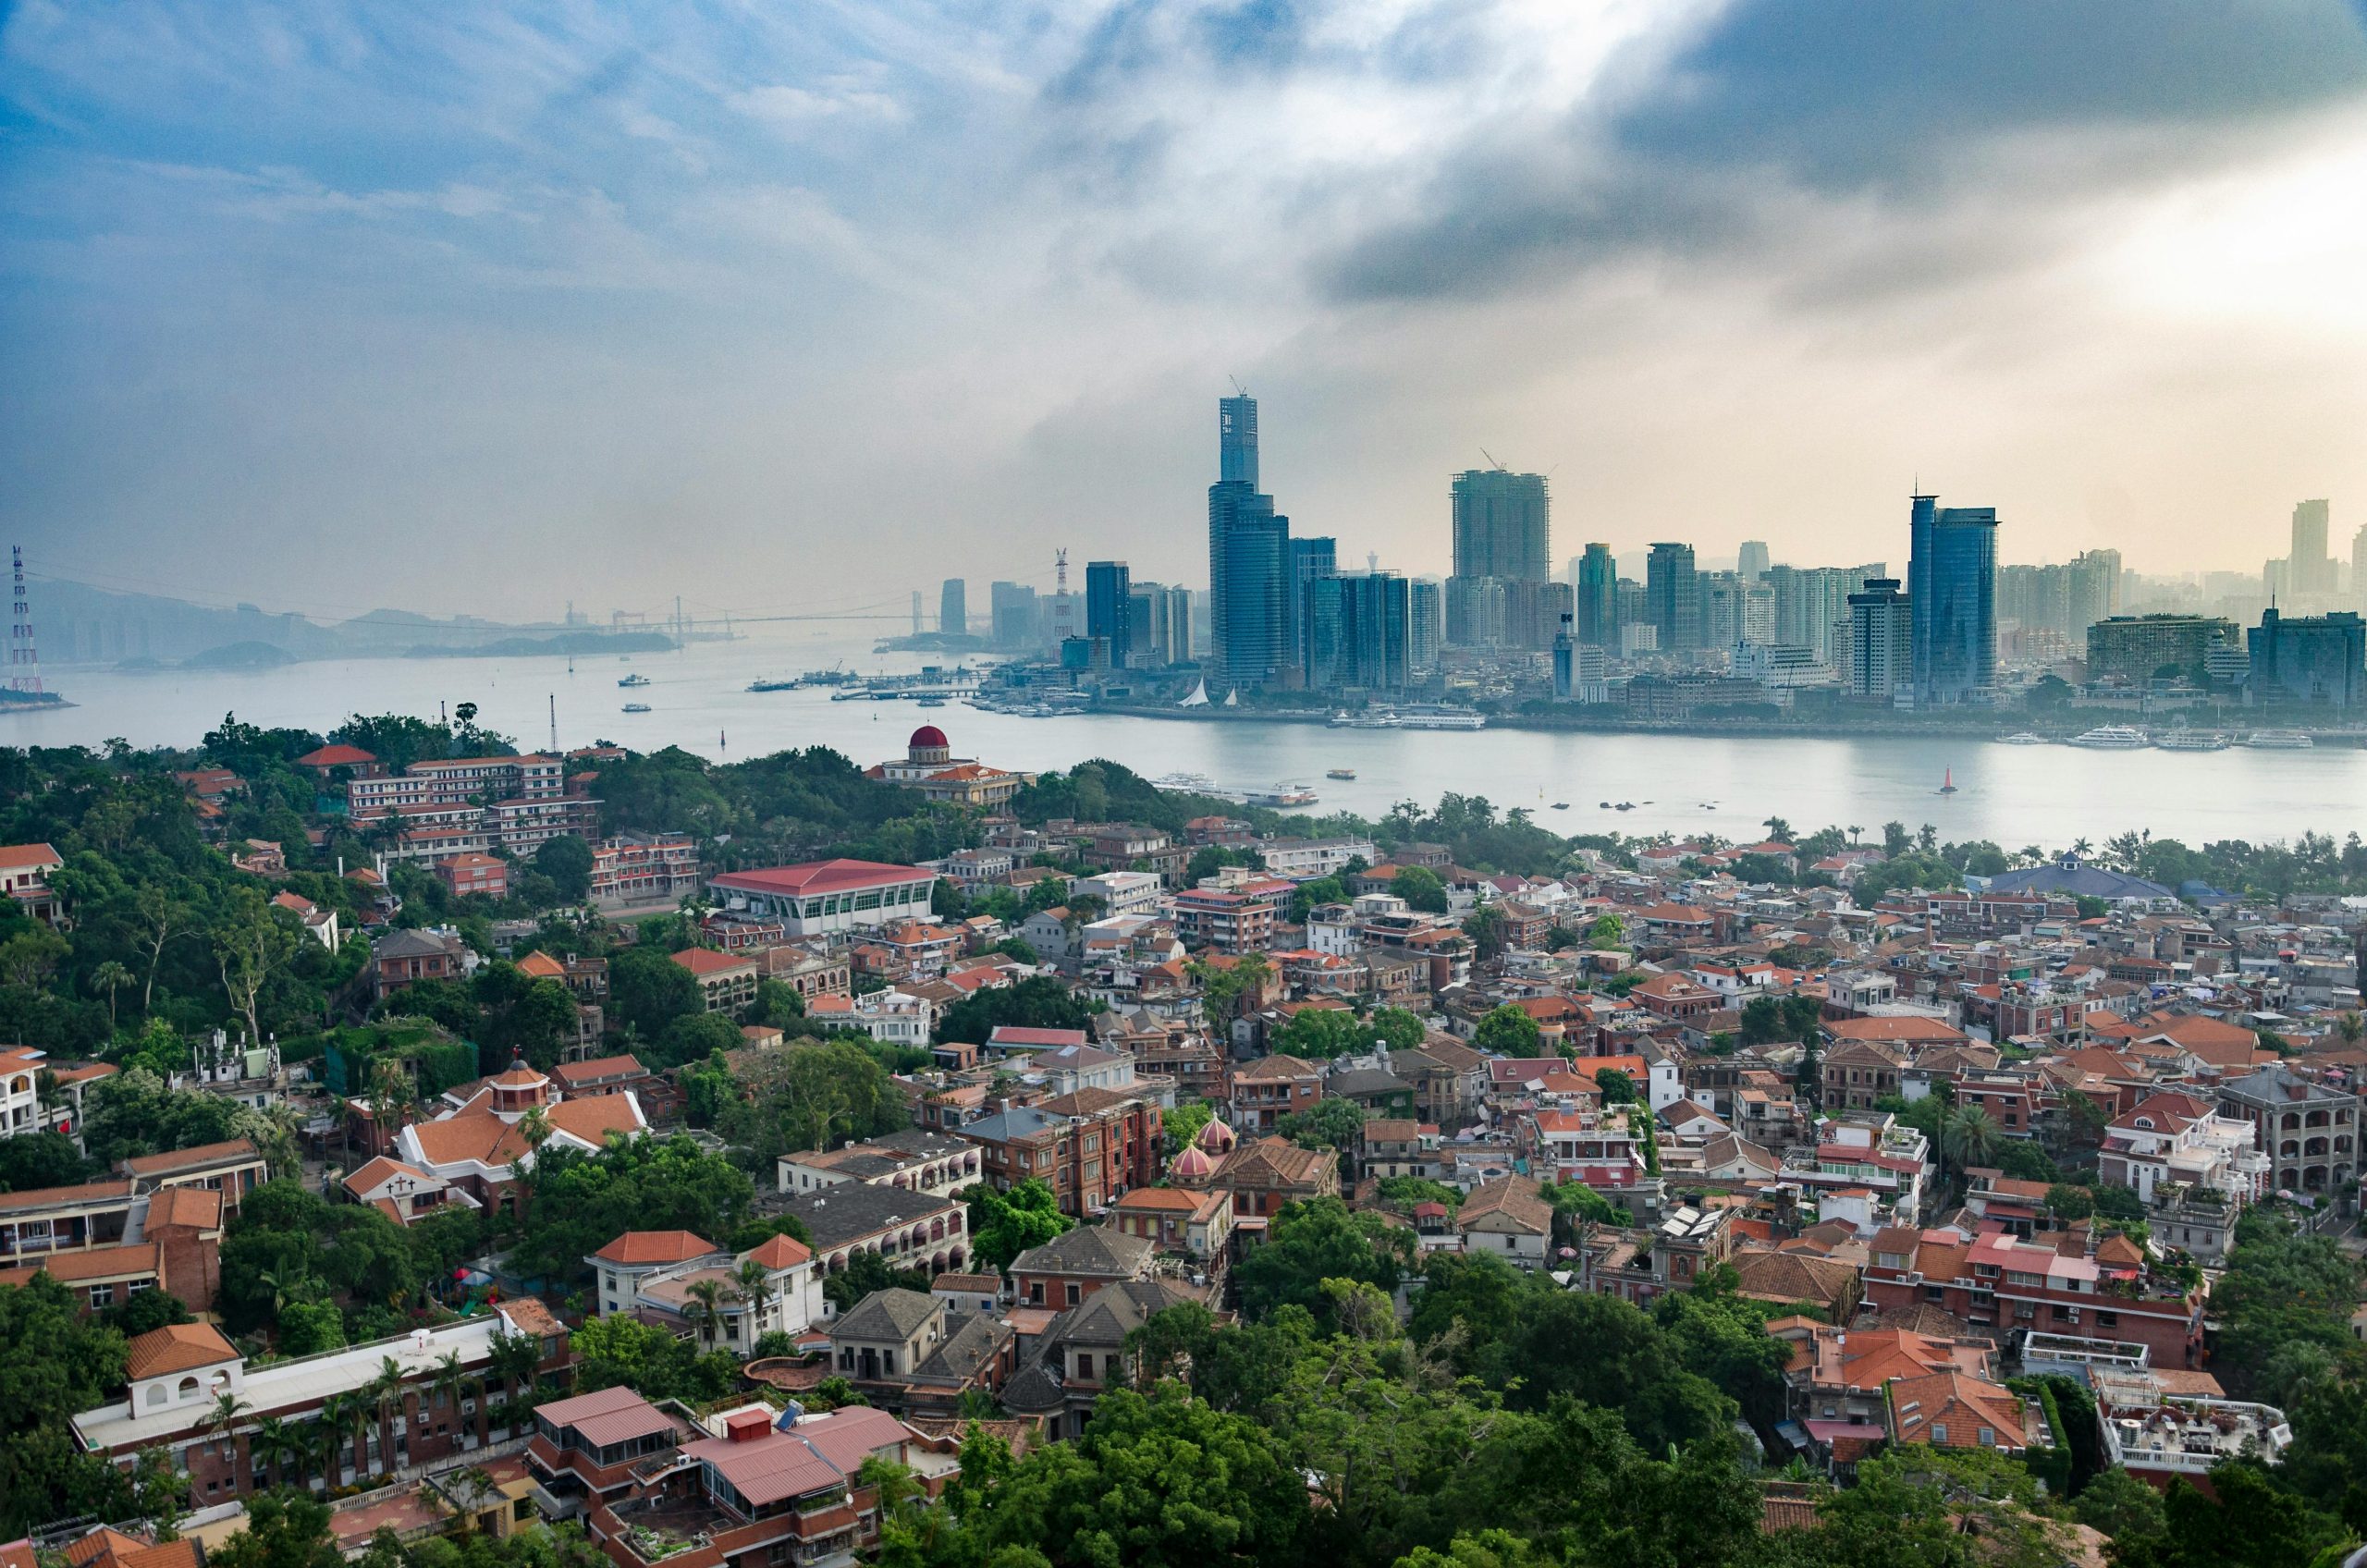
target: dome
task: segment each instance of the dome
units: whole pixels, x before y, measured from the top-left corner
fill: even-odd
[[[950,742],[943,731],[934,725],[923,725],[913,732],[908,742],[908,748],[914,750],[949,747]]]
[[[1237,1141],[1236,1135],[1221,1118],[1212,1116],[1195,1141],[1199,1148],[1217,1153],[1230,1152]]]
[[[1206,1150],[1195,1145],[1185,1149],[1170,1164],[1170,1177],[1179,1180],[1209,1177],[1217,1170],[1217,1162]]]

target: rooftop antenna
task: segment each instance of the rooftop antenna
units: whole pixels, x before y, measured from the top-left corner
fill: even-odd
[[[555,693],[550,693],[549,698],[549,729],[551,753],[556,755],[558,751],[558,744],[556,727]]]
[[[43,692],[33,624],[31,619],[21,545],[12,546],[13,588],[12,613],[8,643],[6,689],[12,692],[38,696]]]
[[[1506,465],[1492,457],[1484,447],[1481,447],[1482,454],[1492,469],[1498,472],[1506,472]]]

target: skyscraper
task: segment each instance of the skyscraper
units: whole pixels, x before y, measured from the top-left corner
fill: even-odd
[[[1617,564],[1607,543],[1588,543],[1574,576],[1576,634],[1581,645],[1613,648],[1617,643]]]
[[[1456,577],[1542,581],[1550,578],[1550,503],[1544,476],[1515,473],[1501,470],[1466,471],[1452,481],[1453,571]]]
[[[990,631],[994,647],[1006,651],[1024,651],[1036,646],[1040,641],[1037,625],[1037,594],[1033,586],[997,581],[990,586]]]
[[[1306,643],[1300,658],[1309,691],[1401,690],[1408,683],[1412,652],[1411,601],[1407,581],[1394,572],[1376,571],[1354,576],[1323,576],[1306,583],[1300,620]]]
[[[1994,508],[1938,508],[1935,496],[1913,496],[1910,516],[1910,559],[1907,590],[1913,631],[1911,691],[1917,706],[1936,706],[1989,701],[1996,686],[1995,589],[1996,512]]]
[[[2335,592],[2335,563],[2328,554],[2330,501],[2321,498],[2297,502],[2292,513],[2288,582],[2292,592],[2298,594],[2327,594]]]
[[[1254,399],[1245,396],[1220,399],[1220,478],[1208,491],[1210,647],[1208,659],[1223,681],[1235,688],[1257,688],[1274,680],[1292,661],[1291,557],[1287,518],[1276,514],[1271,497],[1257,491],[1257,408]]]
[[[1771,565],[1769,547],[1764,541],[1744,541],[1740,546],[1738,559],[1738,573],[1746,583],[1756,582],[1765,576]]]
[[[963,579],[952,578],[944,581],[941,587],[939,626],[940,634],[948,636],[963,636],[967,634],[966,615],[966,584]]]
[[[1422,578],[1409,584],[1409,664],[1413,673],[1426,675],[1437,668],[1443,634],[1443,599],[1441,584],[1436,578]]]
[[[1336,540],[1329,536],[1294,537],[1289,540],[1288,606],[1291,621],[1287,633],[1294,654],[1304,654],[1304,630],[1298,622],[1306,603],[1307,585],[1314,581],[1337,575]]]
[[[1124,561],[1100,560],[1086,563],[1086,638],[1106,640],[1109,668],[1127,668],[1133,655],[1130,566]]]
[[[2254,702],[2322,705],[2349,710],[2367,704],[2367,630],[2357,613],[2341,612],[2317,618],[2287,618],[2274,607],[2264,612],[2259,625],[2246,632],[2250,660],[2249,680]]]
[[[1255,493],[1259,484],[1257,408],[1254,398],[1245,394],[1220,399],[1220,481],[1244,483]]]
[[[1887,702],[1907,689],[1914,657],[1912,606],[1895,578],[1867,579],[1861,591],[1847,595],[1850,631],[1846,678],[1848,693],[1853,696]]]
[[[2066,607],[2068,617],[2063,629],[2078,643],[2088,627],[2119,614],[2122,559],[2119,550],[2099,549],[2081,552],[2066,568]]]
[[[1662,542],[1651,545],[1646,582],[1647,617],[1657,631],[1657,646],[1663,651],[1686,650],[1701,646],[1700,601],[1693,548],[1681,543]]]

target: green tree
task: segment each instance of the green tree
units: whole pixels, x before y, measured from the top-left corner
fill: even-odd
[[[985,988],[950,1006],[940,1016],[934,1035],[938,1041],[983,1044],[998,1026],[1083,1030],[1089,1026],[1093,1008],[1055,977],[1033,975],[1012,986]]]
[[[1449,894],[1445,885],[1433,870],[1420,866],[1404,866],[1398,869],[1391,883],[1391,891],[1404,900],[1411,910],[1444,915],[1450,911]]]
[[[610,1005],[618,1018],[647,1039],[657,1039],[676,1018],[703,1011],[703,999],[696,979],[668,952],[636,943],[610,960]]]
[[[1039,1178],[1027,1178],[1014,1184],[1008,1193],[998,1192],[983,1182],[963,1190],[974,1262],[1000,1270],[1006,1270],[1018,1254],[1050,1241],[1070,1229],[1075,1221],[1060,1212],[1053,1190]]]
[[[1333,1325],[1333,1305],[1323,1286],[1327,1280],[1343,1280],[1369,1283],[1386,1292],[1393,1292],[1410,1257],[1411,1234],[1374,1213],[1350,1211],[1339,1199],[1327,1197],[1287,1206],[1272,1219],[1266,1243],[1251,1251],[1234,1271],[1243,1310],[1253,1320],[1268,1317],[1285,1306],[1305,1309],[1326,1329]]]
[[[1493,1010],[1479,1021],[1472,1039],[1473,1047],[1489,1054],[1518,1059],[1534,1058],[1542,1052],[1542,1035],[1537,1022],[1525,1010],[1509,1003]]]
[[[594,852],[583,839],[572,835],[558,835],[538,845],[533,857],[533,868],[550,880],[560,900],[577,903],[588,898],[595,860]]]

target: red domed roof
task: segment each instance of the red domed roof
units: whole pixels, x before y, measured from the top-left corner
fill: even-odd
[[[950,745],[948,739],[942,730],[933,725],[924,725],[912,733],[907,745],[910,749],[944,748]]]

